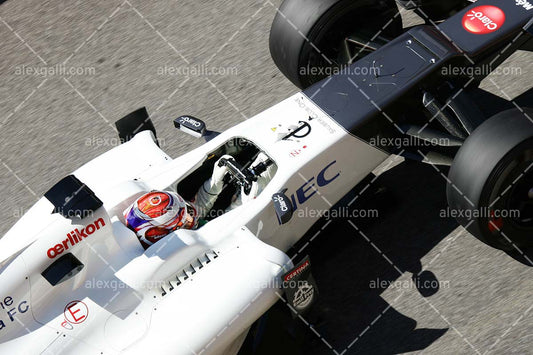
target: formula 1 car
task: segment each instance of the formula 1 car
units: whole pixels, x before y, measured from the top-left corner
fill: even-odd
[[[145,109],[137,110],[115,123],[124,143],[81,167],[52,187],[0,241],[0,352],[22,354],[74,353],[79,354],[234,354],[239,351],[251,326],[281,297],[286,297],[296,313],[307,309],[316,297],[309,260],[299,254],[288,256],[288,251],[310,229],[320,216],[295,216],[298,209],[326,210],[362,181],[389,156],[396,153],[435,164],[451,165],[448,194],[450,207],[464,213],[460,221],[476,238],[501,249],[533,245],[533,168],[533,109],[510,110],[486,119],[462,88],[484,76],[444,75],[442,69],[469,68],[490,64],[493,68],[518,49],[531,43],[532,12],[523,0],[481,0],[435,26],[424,25],[412,28],[384,44],[369,44],[349,35],[351,23],[341,21],[348,3],[357,12],[370,6],[370,1],[317,1],[285,0],[271,31],[271,52],[282,73],[305,90],[223,133],[209,132],[201,120],[183,115],[174,121],[177,128],[207,140],[205,144],[173,160],[158,147],[155,130]],[[206,224],[195,230],[178,229],[145,250],[132,230],[126,227],[122,212],[140,196],[150,190],[173,190],[189,201],[211,172],[216,161],[226,153],[234,157],[229,170],[228,186],[213,208]],[[250,185],[258,176],[251,164],[260,152],[266,155],[275,167],[275,175],[255,199],[227,212],[234,190]],[[341,30],[331,28],[342,23],[345,38],[367,52],[351,65],[353,54],[341,54],[335,41],[321,42],[320,38],[335,35]],[[306,47],[313,40],[327,44],[327,54],[338,53],[345,61],[315,62],[316,54]],[[489,211],[519,209],[519,217],[499,217]],[[304,44],[282,20],[284,16],[308,39]],[[345,64],[343,69],[322,80],[324,69],[337,69]],[[466,213],[484,209],[490,212],[480,216]],[[318,68],[316,73],[297,71],[301,68]],[[402,145],[406,138],[418,144]],[[387,1],[378,1],[379,6],[392,5]]]

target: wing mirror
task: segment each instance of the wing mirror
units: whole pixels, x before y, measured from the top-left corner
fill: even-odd
[[[181,116],[175,119],[174,122],[175,127],[186,133],[198,138],[204,136],[206,132],[206,127],[205,123],[201,120],[194,117],[185,115],[186,116]]]
[[[286,189],[276,193],[272,196],[272,200],[276,215],[278,219],[279,224],[282,225],[290,221],[294,212],[294,208],[289,197],[285,195]]]
[[[216,132],[207,130],[205,122],[199,119],[189,115],[185,115],[179,117],[174,120],[174,126],[184,132],[197,138],[204,137],[205,140],[208,141],[217,136],[220,133]]]

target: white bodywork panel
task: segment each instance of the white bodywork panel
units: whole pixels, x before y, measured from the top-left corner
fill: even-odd
[[[327,210],[385,159],[388,155],[350,135],[300,92],[262,113],[224,132],[204,145],[173,160],[155,145],[152,132],[143,131],[128,142],[111,150],[75,171],[74,175],[91,189],[105,205],[93,215],[82,220],[76,218],[68,219],[52,213],[53,205],[43,197],[0,241],[0,261],[5,261],[0,276],[0,353],[33,354],[145,354],[236,353],[250,326],[279,299],[281,275],[294,266],[285,253],[318,220],[318,214],[309,217],[297,216],[300,210]],[[211,153],[234,137],[246,138],[267,154],[278,166],[275,176],[257,198],[211,221],[198,230],[177,230],[145,251],[137,240],[136,235],[123,224],[122,212],[140,195],[153,189],[175,188],[177,183],[201,165]],[[41,274],[54,260],[69,252],[84,264],[83,270],[65,282],[52,286]],[[298,209],[287,224],[279,225],[270,197],[284,188]],[[280,139],[299,125],[301,120],[309,125],[309,132],[302,138]],[[79,231],[88,235],[84,238],[68,240]]]

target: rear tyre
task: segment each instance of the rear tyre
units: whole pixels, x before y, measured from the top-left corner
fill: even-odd
[[[402,33],[402,22],[395,0],[285,0],[281,5],[273,23],[270,34],[270,52],[275,63],[283,74],[298,87],[303,89],[332,74],[334,68],[338,68],[356,61],[385,43]]]
[[[526,109],[522,112],[516,108],[497,114],[479,126],[465,142],[457,154],[450,170],[447,191],[448,202],[451,210],[458,215],[457,219],[474,236],[489,245],[502,250],[533,246],[533,121],[533,109]]]

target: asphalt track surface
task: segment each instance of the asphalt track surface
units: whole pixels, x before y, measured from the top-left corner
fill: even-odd
[[[4,234],[29,207],[54,183],[81,165],[118,144],[112,122],[138,107],[147,106],[165,149],[172,156],[178,156],[200,143],[174,130],[172,119],[181,114],[191,114],[204,119],[212,130],[224,130],[299,91],[279,73],[270,58],[268,48],[269,29],[280,0],[268,2],[245,0],[220,1],[194,0],[163,1],[117,0],[59,1],[11,0],[0,4],[1,92],[0,166],[2,209],[0,216],[0,235]],[[491,249],[469,235],[451,218],[440,218],[440,210],[446,207],[444,177],[431,166],[419,164],[399,164],[385,171],[362,196],[360,204],[379,211],[379,218],[352,218],[359,231],[344,218],[335,218],[314,241],[309,250],[322,298],[305,320],[313,325],[313,331],[300,319],[293,323],[281,310],[285,307],[281,302],[269,316],[268,325],[259,352],[322,354],[388,354],[408,352],[430,354],[533,354],[533,281],[531,264],[526,258]],[[532,105],[533,68],[532,53],[518,52],[505,63],[506,68],[520,68],[520,74],[494,75],[481,86],[495,95],[483,97],[483,108],[487,113],[513,106],[502,99],[512,98],[521,106]],[[423,270],[421,279],[437,281],[437,287],[417,289],[409,280]],[[64,75],[51,67],[64,62],[77,73]],[[35,67],[45,67],[57,73],[29,73]],[[407,15],[409,24],[414,22],[414,15]]]

